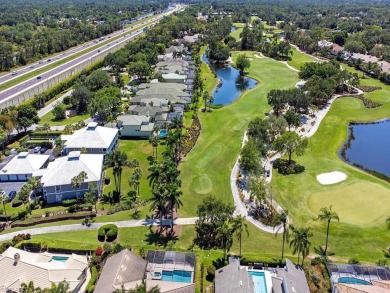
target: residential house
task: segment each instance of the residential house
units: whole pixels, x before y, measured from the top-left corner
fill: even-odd
[[[86,127],[76,131],[71,135],[62,135],[61,140],[63,147],[62,151],[65,155],[73,151],[79,151],[84,148],[88,154],[102,154],[106,155],[110,153],[117,145],[118,139],[118,129],[100,126],[95,122],[90,122]]]
[[[120,252],[108,258],[105,264],[98,280],[95,286],[94,293],[110,293],[118,289],[120,290],[123,286],[126,290],[135,289],[136,286],[141,284],[144,277],[147,264],[146,260],[136,255],[132,252],[127,249],[125,249]]]
[[[321,40],[317,42],[318,48],[322,49],[325,48],[332,48],[333,44],[333,42],[330,42],[325,40]]]
[[[354,63],[355,62],[360,59],[363,63],[369,63],[367,62],[375,63],[379,61],[380,60],[376,57],[371,55],[358,53],[354,53],[351,55],[351,59]]]
[[[92,183],[96,183],[99,193],[101,189],[104,154],[82,154],[78,151],[69,152],[69,155],[65,157],[61,157],[50,163],[40,179],[42,186],[44,196],[49,204],[62,202],[62,200],[82,197]],[[74,188],[71,183],[73,178],[82,172],[86,172],[87,177],[81,187],[77,189]]]
[[[186,85],[177,83],[170,83],[166,82],[162,83],[158,82],[159,83],[153,83],[141,84],[138,86],[139,92],[138,90],[137,95],[171,95],[176,98],[182,100],[186,103],[191,103],[191,98],[192,96],[186,91],[188,90]]]
[[[335,43],[333,43],[331,51],[332,54],[336,56],[341,53],[344,49],[345,48]]]
[[[108,258],[104,266],[101,274],[96,284],[94,293],[111,293],[116,290],[124,288],[126,291],[134,289],[144,281],[148,290],[149,290],[157,285],[161,293],[195,293],[194,277],[195,261],[195,255],[191,253],[162,251],[149,251],[145,260],[128,250],[126,249]]]
[[[255,264],[251,267],[241,266],[239,259],[229,259],[229,265],[226,266],[216,271],[215,276],[215,293],[257,293],[256,288],[259,283],[263,283],[266,290],[265,292],[282,293],[310,293],[303,269],[299,266],[294,264],[287,258],[285,268],[276,268],[264,269],[261,264]]]
[[[57,260],[58,256],[48,253],[33,253],[18,249],[11,246],[5,252],[0,255],[0,276],[1,292],[20,292],[21,284],[23,283],[28,284],[31,280],[36,288],[50,289],[53,283],[58,285],[61,281],[69,284],[69,292],[81,292],[82,285],[89,281],[87,272],[89,268],[87,258],[88,257],[74,254],[65,256],[61,255],[62,261]]]
[[[339,293],[389,293],[390,291],[390,281],[378,280],[373,280],[371,285],[353,284],[343,283],[339,283],[336,285],[337,291]]]
[[[185,75],[181,75],[176,73],[169,73],[165,74],[162,74],[162,78],[163,78],[165,82],[176,83],[184,83],[186,79],[186,77]]]
[[[31,154],[27,152],[21,152],[11,159],[0,171],[0,182],[9,181],[26,181],[30,178],[34,176],[34,174],[38,172],[46,167],[49,161],[49,155],[35,154]]]
[[[146,116],[132,115],[122,115],[117,117],[117,126],[120,131],[121,137],[138,137],[147,138],[151,136],[153,132],[154,127],[154,123],[150,123],[150,117]]]

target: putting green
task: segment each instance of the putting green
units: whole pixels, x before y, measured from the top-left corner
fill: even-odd
[[[340,218],[340,222],[359,225],[383,225],[384,219],[388,216],[390,203],[390,190],[387,189],[377,184],[366,182],[358,182],[343,187],[341,188],[318,192],[313,194],[309,197],[308,204],[311,210],[318,215],[320,208],[332,205],[333,206],[333,210],[337,212]]]
[[[191,189],[196,191],[196,193],[201,194],[206,194],[211,193],[213,186],[213,184],[211,180],[207,174],[203,174],[199,176],[198,176],[192,180],[191,185]]]

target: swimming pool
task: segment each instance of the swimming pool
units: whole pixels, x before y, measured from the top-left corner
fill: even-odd
[[[159,135],[161,138],[166,137],[167,133],[167,131],[165,130],[160,130]]]
[[[162,275],[161,280],[164,281],[176,282],[187,283],[192,283],[192,272],[180,270],[176,270],[172,271],[162,271]]]
[[[265,274],[264,272],[254,271],[248,271],[248,276],[252,276],[253,281],[254,283],[255,293],[268,293],[265,279]]]
[[[70,257],[55,256],[53,256],[51,260],[62,262],[66,262],[69,258]]]
[[[371,282],[364,280],[352,277],[341,277],[338,279],[338,283],[354,284],[365,285],[372,285]]]

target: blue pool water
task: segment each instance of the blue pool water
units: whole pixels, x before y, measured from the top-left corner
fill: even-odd
[[[52,259],[53,260],[61,262],[66,262],[68,259],[68,257],[57,256],[53,256]]]
[[[352,277],[341,277],[338,279],[338,283],[354,284],[365,285],[373,285],[370,282],[360,279]]]
[[[267,289],[264,272],[250,271],[248,271],[248,276],[252,276],[253,281],[254,283],[255,293],[266,293],[268,292]]]
[[[179,270],[175,270],[173,271],[162,271],[162,276],[161,280],[164,281],[176,282],[187,283],[192,283],[192,273],[188,271]]]
[[[166,137],[167,133],[167,131],[165,130],[160,130],[159,135],[161,137]]]

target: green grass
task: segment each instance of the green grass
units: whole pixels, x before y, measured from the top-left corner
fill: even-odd
[[[208,113],[199,112],[199,116],[202,126],[202,131],[196,145],[186,158],[184,162],[180,165],[184,206],[181,210],[181,216],[195,216],[196,208],[203,198],[213,194],[229,202],[233,202],[230,186],[230,171],[239,153],[244,132],[250,120],[258,116],[264,117],[265,112],[270,111],[266,99],[266,94],[273,88],[291,88],[298,80],[297,73],[289,69],[283,64],[267,58],[253,58],[248,74],[260,82],[258,86],[247,92],[232,104]],[[249,57],[253,57],[254,52],[246,52]],[[237,52],[233,52],[233,58],[237,57]]]
[[[332,205],[334,210],[338,211],[339,216],[343,222],[355,225],[377,226],[383,224],[388,214],[390,202],[389,190],[380,185],[364,181],[362,182],[356,182],[340,187],[337,185],[329,188],[325,191],[316,192],[310,195],[308,202],[308,206],[313,213],[318,213],[320,208]],[[370,206],[367,208],[367,200],[370,200]]]
[[[149,24],[146,24],[131,30],[125,32],[117,36],[109,38],[104,41],[99,43],[79,52],[67,57],[61,59],[57,61],[53,60],[50,64],[46,66],[23,75],[17,78],[11,80],[0,85],[0,91],[7,89],[38,75],[61,65],[72,60],[81,56],[87,53],[102,47],[108,43],[118,39],[125,35],[140,29],[144,27]],[[149,17],[133,23],[132,26],[148,20],[154,17],[154,16]],[[49,55],[54,57],[63,54],[59,53],[55,55]],[[11,70],[18,70],[18,68],[14,68]]]
[[[240,35],[243,30],[243,28],[244,28],[246,24],[242,23],[233,23],[233,26],[237,29],[229,34],[233,37],[238,41],[240,39]]]
[[[39,124],[40,125],[48,124],[51,126],[60,126],[72,124],[82,121],[90,117],[90,114],[76,115],[72,117],[60,120],[55,120],[52,112],[50,112],[41,117]]]
[[[201,67],[202,77],[204,85],[204,90],[209,92],[209,94],[211,94],[218,83],[218,80],[214,73],[211,70],[207,64],[202,62]],[[206,46],[203,46],[200,51],[200,56],[202,56],[206,49]],[[201,103],[204,101],[202,100],[199,102]]]
[[[306,54],[300,52],[294,47],[292,47],[293,54],[292,56],[292,60],[288,61],[287,63],[291,66],[299,70],[300,70],[301,66],[303,66],[304,63],[309,62],[317,62],[319,61],[310,56]]]

